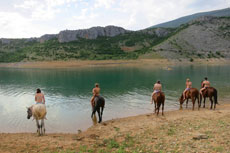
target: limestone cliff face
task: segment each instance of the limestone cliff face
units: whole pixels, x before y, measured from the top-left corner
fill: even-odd
[[[107,26],[105,27],[93,27],[89,29],[79,30],[68,30],[62,31],[58,34],[58,38],[59,42],[67,42],[77,40],[80,38],[89,39],[95,39],[100,36],[114,37],[114,36],[126,33],[128,31],[120,27],[111,26]]]
[[[93,27],[88,29],[76,30],[66,30],[62,31],[58,34],[54,34],[52,35],[48,34],[44,35],[39,38],[38,39],[39,43],[40,41],[41,43],[54,38],[57,38],[59,42],[68,42],[78,40],[79,38],[90,39],[95,39],[98,37],[102,36],[113,37],[127,32],[129,31],[124,29],[124,28],[113,26],[108,26],[104,27]]]

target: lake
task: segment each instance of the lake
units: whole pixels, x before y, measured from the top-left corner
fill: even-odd
[[[91,113],[91,108],[90,101],[92,94],[92,90],[95,82],[99,82],[101,89],[101,95],[105,98],[106,102],[103,117],[103,121],[118,118],[153,112],[153,105],[150,104],[150,100],[153,86],[157,79],[161,80],[166,97],[165,110],[177,110],[179,107],[178,99],[185,87],[185,82],[186,78],[190,78],[193,83],[193,87],[200,88],[201,80],[206,76],[210,79],[211,85],[218,90],[218,99],[223,101],[229,98],[230,88],[230,66],[177,66],[179,67],[163,68],[157,69],[153,68],[115,67],[99,67],[72,69],[26,69],[4,68],[0,68],[0,132],[35,132],[36,128],[35,121],[27,120],[26,108],[34,104],[34,96],[37,88],[40,88],[45,95],[47,110],[47,120],[45,121],[46,129],[48,133],[58,132],[75,133],[79,130],[84,130],[93,125],[92,121],[90,117]],[[207,104],[209,105],[209,99]]]

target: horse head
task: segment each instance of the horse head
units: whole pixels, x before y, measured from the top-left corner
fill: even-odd
[[[183,104],[185,100],[184,101],[183,93],[179,99],[180,105],[182,105]]]
[[[32,108],[31,107],[27,107],[27,119],[30,119],[32,116]]]

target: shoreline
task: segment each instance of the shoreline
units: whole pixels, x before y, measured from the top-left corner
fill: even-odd
[[[119,67],[117,66],[126,67],[156,67],[154,68],[160,67],[164,67],[186,65],[228,65],[230,64],[230,60],[226,59],[196,59],[192,62],[191,62],[186,59],[185,59],[181,61],[176,60],[160,59],[139,59],[135,60],[101,60],[97,61],[93,60],[92,61],[88,60],[79,60],[59,61],[42,61],[24,62],[4,63],[0,63],[0,68],[39,68],[43,69],[62,68],[76,68],[97,67]]]
[[[208,134],[215,134],[214,138],[219,140],[219,135],[222,139],[222,134],[217,132],[204,132],[207,131],[218,130],[222,128],[230,128],[229,119],[230,121],[230,104],[222,104],[221,100],[221,104],[217,106],[217,110],[209,110],[209,101],[206,105],[206,108],[201,108],[198,112],[197,104],[194,111],[191,110],[191,105],[187,110],[184,103],[183,110],[174,110],[165,112],[165,116],[161,116],[161,110],[159,116],[152,113],[145,114],[134,116],[115,119],[103,122],[90,127],[85,132],[78,131],[78,133],[51,133],[38,137],[35,132],[33,133],[0,133],[0,152],[16,152],[30,150],[30,151],[39,152],[49,151],[51,152],[68,151],[72,150],[74,152],[82,150],[82,146],[87,146],[87,149],[92,149],[97,153],[100,149],[104,149],[108,151],[113,151],[119,148],[107,148],[107,145],[102,145],[108,141],[113,140],[120,144],[127,141],[126,139],[127,135],[136,141],[147,141],[149,136],[152,142],[149,142],[153,148],[157,143],[161,141],[165,142],[165,147],[170,148],[169,144],[171,139],[174,141],[179,141],[178,144],[182,145],[184,141],[194,141],[192,138],[200,134],[208,135],[209,139],[200,140],[209,142],[212,137]],[[217,128],[213,128],[212,126],[216,126],[220,121],[221,127]],[[214,143],[222,144],[222,141],[216,141]],[[161,139],[163,138],[170,139],[166,141]],[[229,146],[230,142],[229,140],[226,145]],[[227,120],[226,124],[221,122]],[[145,138],[146,133],[150,134]],[[137,143],[135,146],[142,145]],[[178,139],[175,140],[175,134]],[[17,142],[17,146],[13,145]],[[185,147],[183,151],[187,151]],[[208,148],[200,148],[204,150]],[[37,144],[38,140],[41,143]],[[200,143],[195,144],[200,146]],[[226,130],[227,133],[230,130]],[[191,146],[194,150],[193,146]]]

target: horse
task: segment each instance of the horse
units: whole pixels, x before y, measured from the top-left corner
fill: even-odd
[[[203,97],[204,97],[204,101],[203,108],[205,108],[205,103],[206,97],[210,97],[209,98],[211,102],[210,110],[211,109],[213,108],[213,101],[212,97],[214,97],[214,111],[216,107],[216,104],[218,104],[217,97],[217,90],[215,88],[211,87],[208,87],[202,91],[202,94],[200,94],[200,104],[201,106],[202,98]]]
[[[37,134],[40,135],[44,135],[45,133],[45,128],[44,119],[46,119],[46,108],[45,104],[34,104],[36,105],[32,105],[32,106],[27,108],[27,119],[29,119],[33,116],[34,119],[36,119],[37,130]],[[41,124],[39,124],[39,120],[41,120]]]
[[[164,106],[165,98],[165,94],[162,92],[160,91],[152,95],[152,104],[154,100],[155,110],[155,114],[157,111],[157,116],[158,116],[161,104],[162,104],[162,117],[164,115],[163,110],[164,112]]]
[[[104,98],[100,96],[96,96],[94,99],[94,103],[93,110],[91,116],[92,119],[94,114],[95,116],[96,111],[97,111],[99,119],[98,123],[100,123],[102,121],[102,117],[105,104],[105,99]]]
[[[193,104],[193,110],[194,110],[196,99],[198,100],[198,111],[200,107],[199,93],[198,89],[194,88],[191,88],[185,92],[185,99],[184,101],[183,92],[180,98],[179,99],[180,105],[180,109],[182,109],[182,106],[185,100],[186,100],[186,109],[188,106],[188,100],[191,99]]]

